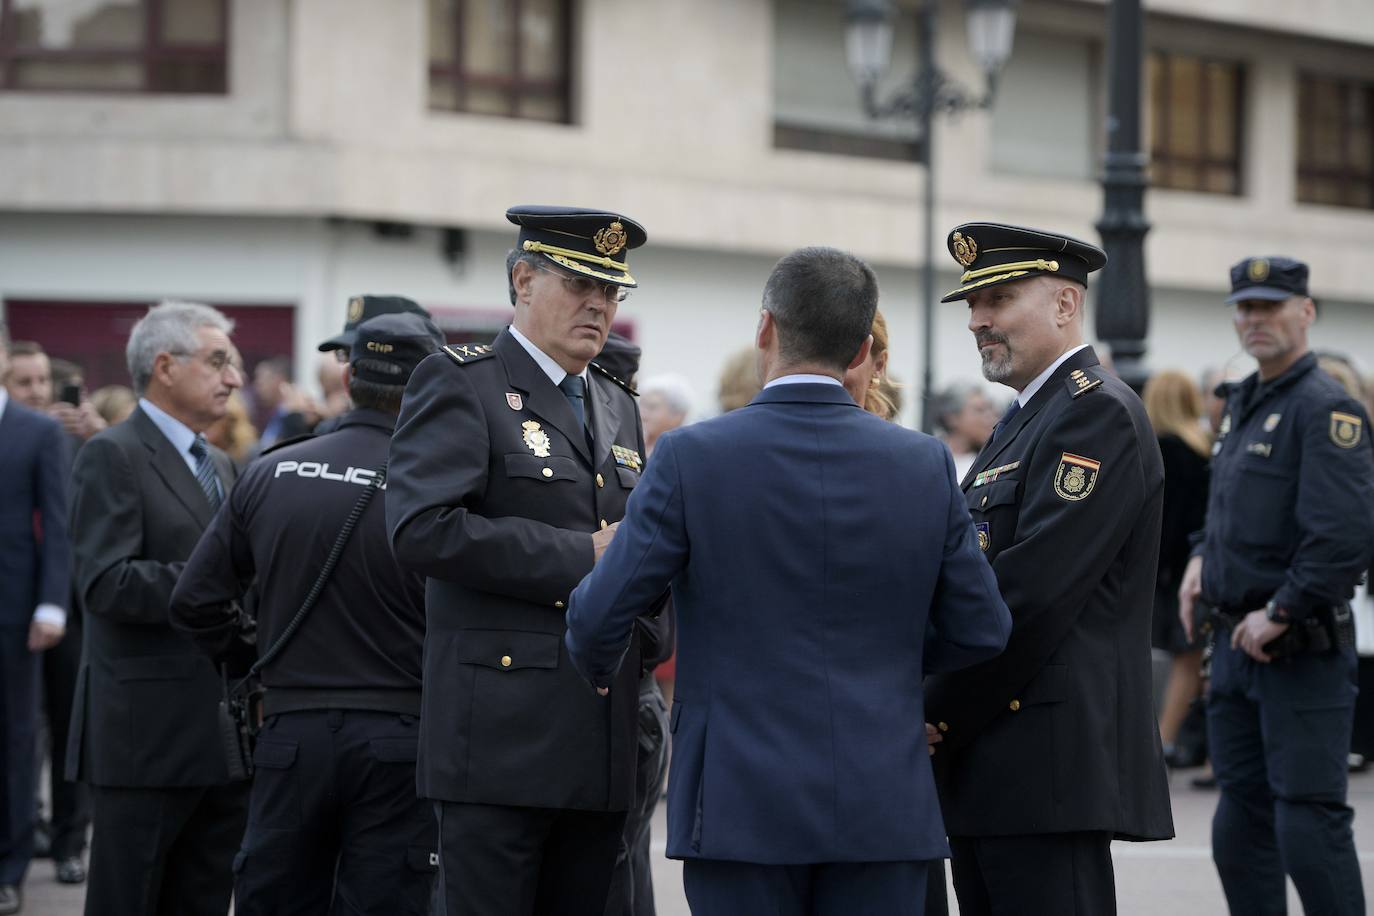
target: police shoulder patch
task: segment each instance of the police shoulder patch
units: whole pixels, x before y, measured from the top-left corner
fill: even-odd
[[[1100,461],[1065,452],[1061,454],[1061,458],[1054,477],[1053,486],[1055,493],[1062,498],[1069,501],[1078,501],[1087,497],[1093,490],[1100,468]]]
[[[1330,437],[1334,444],[1343,449],[1349,449],[1355,447],[1360,441],[1362,434],[1362,418],[1352,414],[1333,410],[1330,415],[1330,424],[1329,429]]]
[[[633,397],[638,397],[638,393],[636,389],[627,382],[619,378],[594,361],[590,363],[590,367],[604,377],[623,389]]]
[[[449,356],[452,360],[460,365],[465,365],[494,355],[494,350],[490,345],[480,344],[464,344],[460,345],[447,345],[442,348],[442,352]]]

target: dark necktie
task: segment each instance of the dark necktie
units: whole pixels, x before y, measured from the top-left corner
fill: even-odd
[[[1020,404],[1019,399],[1014,398],[1010,406],[995,426],[989,443],[995,442],[999,436],[1009,424],[1012,419],[1020,408]]]
[[[585,380],[579,376],[567,375],[558,386],[567,398],[577,419],[579,424],[585,428],[586,424],[585,403]]]
[[[214,465],[209,453],[208,445],[203,435],[197,435],[190,447],[190,452],[195,459],[196,465],[195,477],[198,483],[205,494],[212,511],[217,511],[222,502],[220,487]]]

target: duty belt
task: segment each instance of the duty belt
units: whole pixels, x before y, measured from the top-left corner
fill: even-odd
[[[266,689],[263,707],[264,717],[291,712],[326,709],[362,710],[393,713],[419,717],[421,708],[421,695],[419,691],[399,689],[316,689],[270,687]]]
[[[1323,654],[1334,650],[1353,647],[1355,638],[1353,618],[1349,603],[1314,609],[1307,617],[1293,621],[1285,632],[1264,646],[1265,653],[1274,658],[1291,657],[1304,654]],[[1226,609],[1213,609],[1211,619],[1215,632],[1233,630],[1249,612]]]

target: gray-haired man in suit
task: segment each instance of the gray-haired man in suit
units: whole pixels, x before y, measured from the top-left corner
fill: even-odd
[[[150,310],[133,328],[127,347],[129,370],[141,401],[128,420],[94,436],[80,452],[73,472],[73,520],[76,588],[85,612],[85,632],[68,756],[68,776],[92,784],[94,829],[86,914],[226,913],[232,886],[231,863],[245,826],[248,783],[231,783],[216,725],[221,682],[213,664],[169,624],[169,598],[188,556],[234,481],[234,469],[226,456],[206,443],[202,432],[221,415],[242,378],[232,359],[231,322],[212,307],[189,303],[165,303]]]

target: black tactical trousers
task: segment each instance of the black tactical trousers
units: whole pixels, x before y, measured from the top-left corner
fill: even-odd
[[[311,710],[269,716],[257,742],[247,831],[234,864],[235,913],[239,916],[298,913],[427,914],[437,846],[436,824],[430,805],[416,797],[415,779],[418,721],[412,716],[357,710]]]

